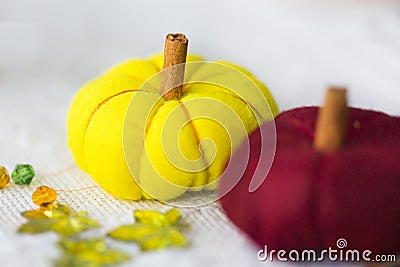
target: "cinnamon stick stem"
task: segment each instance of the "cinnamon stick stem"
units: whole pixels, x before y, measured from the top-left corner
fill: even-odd
[[[316,124],[313,145],[315,150],[322,152],[331,152],[337,149],[343,144],[345,135],[347,130],[348,109],[347,106],[346,89],[344,88],[332,87],[327,90],[324,106],[319,108]]]
[[[188,40],[184,34],[179,33],[175,34],[168,34],[166,38],[164,50],[164,62],[161,85],[161,93],[165,100],[173,100],[171,99],[179,100],[183,93],[183,86],[185,67],[186,58],[187,54]]]

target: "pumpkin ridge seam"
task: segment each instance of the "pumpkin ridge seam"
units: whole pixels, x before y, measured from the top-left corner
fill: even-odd
[[[189,112],[184,103],[180,100],[178,100],[178,101],[180,105],[179,105],[182,109],[186,117],[189,121],[188,122],[189,126],[192,128],[196,141],[197,144],[201,152],[202,158],[205,165],[207,165],[207,161],[204,159],[203,154],[204,156],[204,152],[202,149],[200,145],[200,140],[198,132],[193,123]],[[208,167],[206,168],[207,176],[207,185],[209,182],[209,176]],[[192,187],[194,180],[193,180],[191,185],[189,186]]]
[[[148,121],[148,122],[145,126],[145,131],[144,136],[143,145],[141,148],[140,155],[142,155],[142,154],[145,149],[145,142],[147,135],[148,132],[152,122],[153,122],[154,117],[157,112],[161,107],[164,104],[160,104],[157,109],[153,112],[153,114]],[[140,172],[141,164],[138,164],[139,168],[137,174],[138,172],[138,177],[133,177],[133,178],[138,184],[142,191],[143,193],[143,190],[140,185]],[[163,99],[162,97],[161,100]]]

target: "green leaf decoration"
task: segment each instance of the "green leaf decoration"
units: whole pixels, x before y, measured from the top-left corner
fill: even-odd
[[[181,215],[177,209],[171,209],[164,214],[157,211],[148,210],[134,211],[135,224],[123,225],[111,231],[108,235],[113,238],[118,240],[138,243],[143,251],[162,249],[173,246],[178,247],[184,247],[188,245],[187,239],[180,231],[184,225],[180,223]]]

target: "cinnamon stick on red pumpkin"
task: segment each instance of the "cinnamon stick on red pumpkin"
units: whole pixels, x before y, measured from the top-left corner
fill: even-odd
[[[347,93],[346,88],[332,87],[327,90],[324,106],[319,108],[316,124],[313,146],[315,150],[322,152],[330,152],[335,150],[343,144],[347,128],[348,112],[346,94]]]

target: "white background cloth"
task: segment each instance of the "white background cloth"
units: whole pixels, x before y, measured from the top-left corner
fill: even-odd
[[[199,54],[210,60],[223,59],[246,67],[267,84],[282,110],[304,105],[321,104],[326,87],[331,84],[346,85],[350,90],[350,103],[355,106],[381,110],[394,115],[400,115],[400,1],[396,0],[249,0],[158,1],[154,0],[140,1],[9,1],[1,0],[0,5],[0,162],[11,172],[16,163],[28,162],[35,166],[38,174],[30,188],[12,185],[0,191],[0,266],[49,266],[57,254],[54,244],[56,237],[52,234],[29,236],[15,234],[15,230],[23,221],[18,212],[34,207],[29,198],[36,185],[45,184],[58,189],[76,189],[94,185],[94,181],[75,166],[66,143],[66,115],[70,101],[81,85],[114,65],[129,58],[144,58],[162,51],[165,34],[171,32],[183,32],[189,37],[189,52]],[[188,233],[192,244],[189,249],[165,251],[141,254],[136,246],[117,243],[111,243],[132,254],[133,259],[126,266],[198,266],[265,266],[257,261],[255,248],[228,220],[215,203],[208,206],[181,210],[193,228]],[[164,211],[167,207],[151,202],[131,202],[116,200],[100,189],[92,189],[79,192],[60,193],[60,199],[78,210],[86,210],[104,226],[98,233],[103,233],[120,224],[132,221],[132,210],[138,208],[156,208]]]

